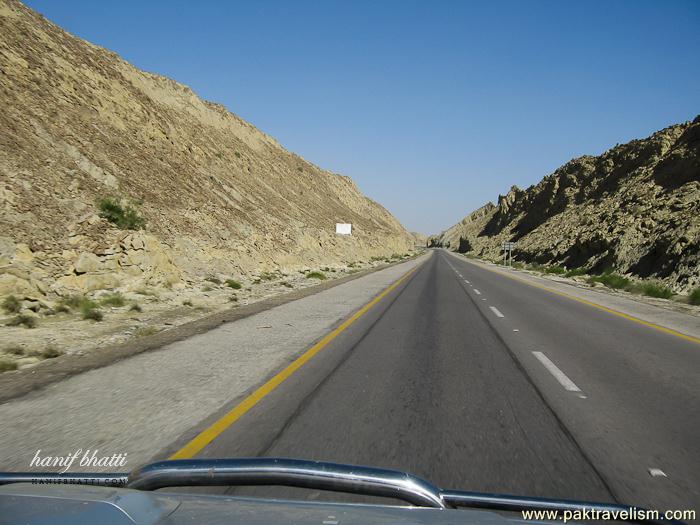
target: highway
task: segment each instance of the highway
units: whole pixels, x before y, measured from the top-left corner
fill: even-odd
[[[320,343],[304,363],[272,386],[262,388],[255,401],[241,408],[240,398],[197,428],[209,436],[195,438],[176,457],[280,456],[379,466],[409,471],[445,488],[627,503],[662,509],[698,508],[700,500],[700,347],[697,340],[682,337],[526,283],[439,249],[359,315],[351,319]],[[327,497],[309,490],[254,488],[234,490],[238,493],[313,498]]]

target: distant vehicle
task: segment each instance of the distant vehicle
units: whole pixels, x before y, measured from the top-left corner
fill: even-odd
[[[375,468],[289,459],[252,458],[246,459],[184,460],[163,461],[144,466],[131,473],[70,473],[62,474],[40,473],[0,473],[0,524],[12,523],[49,524],[59,523],[82,524],[214,524],[297,524],[336,525],[388,523],[435,524],[457,523],[494,525],[533,522],[524,518],[523,511],[558,511],[562,517],[567,513],[596,511],[614,516],[633,515],[626,521],[645,522],[645,510],[621,505],[479,493],[439,489],[428,482],[404,472]],[[404,502],[412,506],[296,501],[152,491],[175,487],[226,486],[249,486],[253,485],[288,486],[390,498]],[[481,510],[456,510],[465,507]],[[539,523],[551,521],[534,518]]]

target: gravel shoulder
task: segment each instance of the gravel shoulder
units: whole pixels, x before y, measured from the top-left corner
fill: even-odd
[[[0,435],[0,448],[3,452],[3,469],[27,470],[34,454],[40,449],[42,455],[63,456],[78,449],[99,449],[99,455],[128,454],[127,470],[149,460],[162,449],[224,406],[240,398],[311,345],[395,280],[430,256],[426,255],[339,283],[310,295],[265,309],[259,304],[260,311],[234,320],[221,317],[216,323],[192,328],[194,334],[148,352],[142,351],[125,359],[57,381],[0,405],[0,419],[11,423]]]
[[[79,373],[109,365],[119,360],[205,332],[222,324],[240,319],[279,305],[305,297],[386,268],[386,264],[375,263],[367,268],[344,268],[327,272],[328,281],[305,279],[303,275],[254,284],[246,282],[246,287],[236,293],[242,300],[230,303],[231,290],[224,285],[209,287],[206,292],[191,289],[184,297],[194,302],[195,308],[181,305],[183,293],[175,294],[167,300],[161,295],[151,303],[143,303],[143,312],[130,312],[127,307],[111,308],[104,321],[98,323],[81,320],[79,316],[56,316],[44,320],[39,328],[31,329],[1,327],[0,332],[0,345],[5,348],[21,340],[25,347],[37,347],[48,342],[59,342],[58,346],[70,349],[58,357],[34,362],[15,371],[0,373],[0,403]]]

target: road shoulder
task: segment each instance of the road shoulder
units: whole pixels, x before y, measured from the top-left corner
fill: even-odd
[[[500,267],[494,264],[470,259],[448,251],[450,255],[468,263],[473,264],[487,270],[558,294],[589,302],[604,308],[616,311],[625,315],[672,330],[700,340],[700,318],[695,316],[649,304],[619,295],[587,287],[577,286],[575,282],[554,281],[512,268]]]
[[[91,370],[101,368],[148,351],[155,350],[216,328],[226,323],[233,322],[324,291],[402,263],[395,263],[378,266],[336,279],[323,282],[316,285],[273,296],[244,306],[232,308],[199,318],[153,335],[130,340],[124,343],[110,345],[85,354],[67,354],[54,359],[44,361],[31,368],[0,374],[0,403],[22,396],[51,384]]]

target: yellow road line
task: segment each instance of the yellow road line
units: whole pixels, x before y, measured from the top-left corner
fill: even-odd
[[[197,454],[225,430],[240,418],[319,352],[325,347],[336,337],[380,301],[416,270],[420,266],[416,266],[394,282],[373,299],[358,310],[351,317],[325,336],[280,372],[256,390],[231,410],[199,434],[183,447],[170,457],[170,459],[188,459],[193,457]]]
[[[474,263],[465,259],[459,259],[474,264],[486,270],[520,282],[530,286],[538,288],[554,294],[562,296],[583,304],[587,305],[634,322],[651,328],[680,338],[695,343],[700,344],[700,339],[638,318],[624,313],[572,295],[552,289],[546,286],[531,282],[527,280],[507,274],[503,272],[489,268],[480,264]]]

